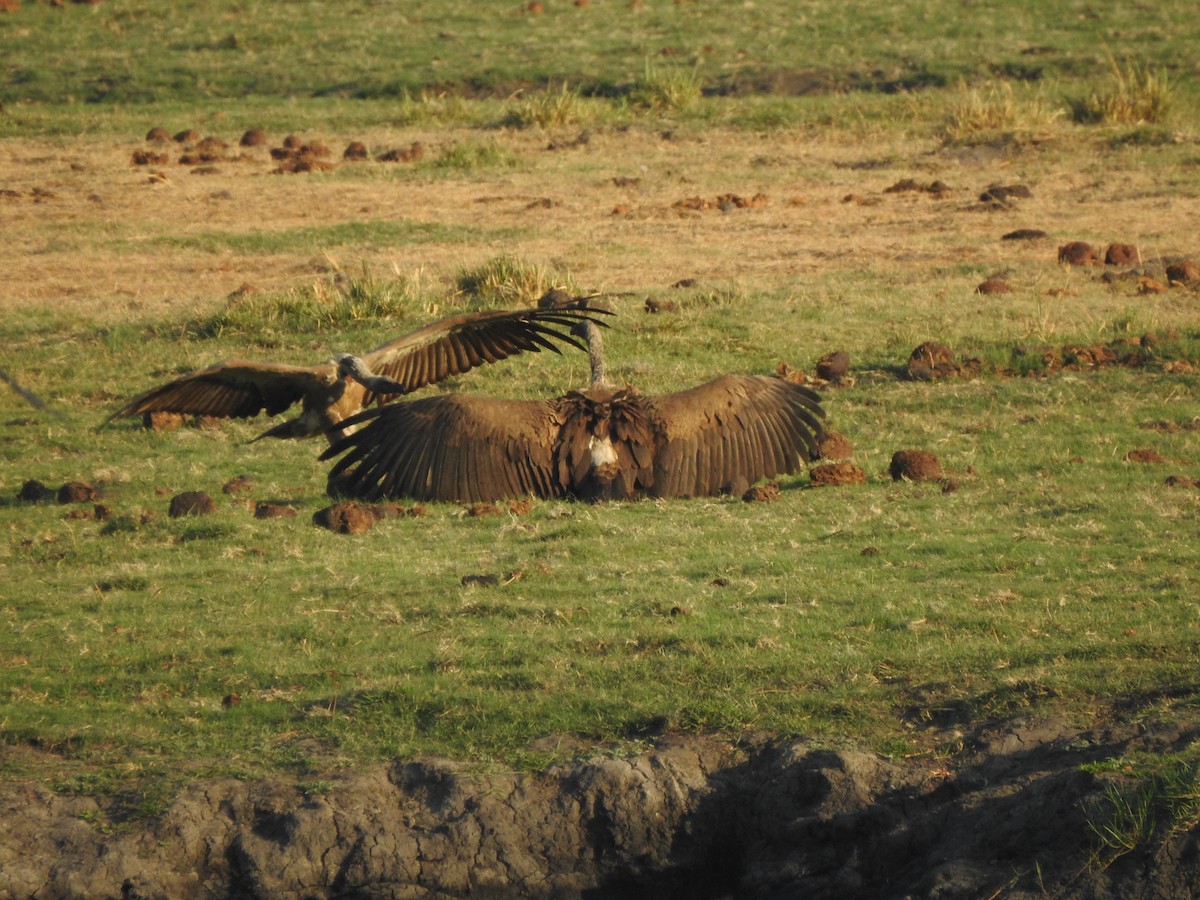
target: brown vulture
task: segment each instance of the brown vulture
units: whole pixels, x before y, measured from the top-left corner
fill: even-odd
[[[599,330],[589,321],[573,329],[587,337],[592,373],[591,387],[552,400],[526,401],[487,398],[459,393],[402,402],[360,413],[345,424],[364,427],[332,443],[321,456],[322,461],[341,456],[329,472],[330,495],[372,500],[406,497],[422,500],[481,502],[531,495],[545,498],[574,497],[588,500],[702,496],[743,490],[760,479],[796,471],[799,461],[816,459],[824,412],[811,389],[773,376],[727,375],[685,391],[650,398],[631,387],[613,387],[606,379]]]
[[[344,435],[345,421],[373,401],[380,403],[476,367],[526,351],[559,350],[556,341],[582,348],[582,344],[568,331],[557,330],[554,326],[569,328],[604,310],[531,309],[514,311],[481,311],[446,317],[386,343],[360,358],[345,353],[310,367],[235,358],[204,368],[143,393],[118,409],[105,420],[161,412],[222,417],[248,418],[264,411],[273,416],[300,402],[301,414],[264,432],[258,437],[297,438],[327,433],[331,442]]]

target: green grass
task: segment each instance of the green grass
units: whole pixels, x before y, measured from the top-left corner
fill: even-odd
[[[1001,379],[1014,349],[1129,340],[1157,331],[1159,361],[1200,360],[1191,294],[1150,301],[1071,272],[1015,261],[1012,281],[1033,286],[992,304],[972,292],[994,259],[953,228],[924,238],[950,265],[854,265],[750,288],[733,278],[676,293],[680,313],[648,317],[632,311],[653,286],[604,272],[600,279],[636,293],[608,335],[613,377],[665,392],[729,371],[771,372],[781,360],[810,370],[820,352],[844,347],[854,360],[856,383],[826,393],[832,425],[851,438],[869,483],[852,489],[808,489],[805,476],[785,480],[782,498],[766,506],[728,499],[587,506],[538,502],[527,516],[468,517],[457,506],[432,504],[423,517],[387,520],[362,537],[333,536],[309,521],[326,502],[318,443],[249,444],[261,421],[152,434],[127,421],[95,429],[117,401],[184,371],[236,354],[300,362],[373,346],[438,314],[532,301],[549,286],[576,287],[568,264],[507,254],[511,229],[372,219],[325,226],[151,233],[101,218],[55,231],[55,245],[120,254],[190,252],[259,256],[435,244],[487,248],[442,286],[402,272],[349,268],[290,291],[237,295],[206,319],[133,320],[102,328],[55,307],[15,310],[0,322],[0,364],[59,413],[40,414],[0,386],[0,743],[0,774],[120,798],[135,812],[153,812],[181,779],[294,771],[319,793],[330,769],[420,752],[533,767],[552,757],[529,742],[556,733],[627,748],[666,728],[736,734],[757,729],[901,755],[923,751],[923,728],[1054,709],[1085,724],[1116,697],[1145,717],[1195,717],[1200,631],[1196,490],[1164,486],[1166,474],[1198,475],[1197,374],[1167,374],[1160,365]],[[342,168],[323,179],[504,179],[525,165],[499,130],[644,129],[692,138],[725,126],[767,136],[750,152],[777,197],[845,174],[823,159],[769,160],[776,130],[847,134],[847,146],[889,147],[915,137],[953,147],[1025,139],[1053,121],[1056,141],[1075,147],[1081,125],[1053,117],[1073,97],[1106,96],[1114,34],[1139,69],[1170,80],[1173,117],[1186,122],[1196,100],[1190,63],[1200,27],[1189,5],[1049,4],[914,2],[873,7],[775,3],[552,6],[543,17],[521,14],[523,4],[223,2],[195,5],[110,0],[95,6],[30,3],[0,19],[0,138],[131,140],[157,124],[225,133],[470,126],[472,132],[408,168]],[[1195,149],[1143,116],[1121,119],[1089,165],[1152,169],[1180,203],[1200,185]],[[438,387],[533,398],[584,384],[586,361],[568,351],[525,356]],[[980,379],[926,384],[897,377],[912,348],[932,338],[985,361]],[[14,499],[24,480],[96,482],[109,513]],[[958,486],[895,484],[885,475],[892,452],[914,446],[936,451]],[[221,485],[243,472],[255,483],[251,497],[289,503],[298,517],[263,521]],[[206,519],[168,519],[169,497],[189,488],[210,492],[219,510]],[[1133,464],[1124,455],[1152,444],[1167,463]],[[552,158],[598,179],[584,151]],[[1013,159],[1014,177],[1038,170],[1032,156]],[[500,575],[496,587],[463,584],[470,574]],[[679,196],[701,191],[672,169]]]
[[[527,748],[535,738],[560,733],[620,744],[667,728],[735,734],[757,729],[838,743],[848,738],[890,753],[915,752],[912,723],[947,724],[1054,708],[1084,720],[1107,697],[1133,698],[1152,714],[1161,685],[1174,686],[1173,715],[1190,708],[1197,677],[1197,505],[1194,490],[1166,488],[1162,479],[1198,455],[1200,435],[1189,427],[1194,377],[1121,370],[1045,378],[918,384],[880,376],[826,397],[834,426],[852,438],[869,484],[853,489],[805,489],[805,477],[786,481],[782,499],[768,506],[727,499],[590,506],[539,502],[527,516],[463,517],[455,505],[432,504],[423,517],[388,520],[363,537],[334,536],[308,522],[323,504],[323,472],[314,443],[245,444],[258,423],[153,434],[122,422],[94,432],[103,408],[87,402],[61,422],[34,414],[3,396],[0,585],[0,719],[6,744],[32,743],[62,753],[58,778],[75,790],[128,791],[135,806],[164,779],[283,770],[305,775],[373,759],[427,752],[531,766],[548,758]],[[654,319],[620,321],[610,340],[615,359],[641,358],[657,346],[655,372],[639,379],[649,390],[729,369],[765,370],[773,356],[747,357],[722,306],[689,311],[708,351]],[[69,345],[73,363],[52,398],[70,409],[93,381],[139,386],[198,356],[223,356],[232,339],[121,338],[78,330]],[[582,378],[583,358],[542,354],[460,378],[458,386],[521,395],[557,390]],[[71,517],[72,508],[13,500],[25,478],[100,482],[113,520]],[[956,491],[891,482],[885,472],[893,450],[933,448],[960,483]],[[300,510],[297,518],[260,521],[221,485],[243,472],[256,483],[251,497],[286,502]],[[312,359],[319,345],[370,344],[372,332],[293,334],[281,354]],[[170,520],[164,513],[171,494],[206,489],[219,503],[210,518]],[[40,372],[62,353],[49,343],[27,349],[29,385],[47,392]],[[1125,452],[1150,444],[1175,465],[1126,463]],[[470,574],[497,574],[500,586],[462,585]],[[14,757],[9,775],[29,774]]]

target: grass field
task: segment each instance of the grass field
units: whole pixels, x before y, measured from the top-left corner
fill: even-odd
[[[0,401],[0,773],[70,790],[117,796],[150,813],[186,778],[283,770],[310,777],[378,758],[429,753],[526,768],[599,746],[622,753],[667,730],[796,735],[893,754],[954,753],[946,731],[980,719],[1053,712],[1078,721],[1196,719],[1200,492],[1167,476],[1200,477],[1197,286],[1167,280],[1165,264],[1196,255],[1200,152],[1196,128],[1195,18],[1183,3],[1023,5],[915,3],[837,13],[823,4],[549,3],[540,15],[521,4],[424,4],[212,3],[186,13],[166,2],[26,3],[0,18],[0,189],[0,368],[49,404],[41,412],[4,388]],[[178,374],[232,355],[311,363],[342,350],[366,350],[431,318],[464,309],[529,305],[549,286],[612,295],[611,374],[655,393],[687,387],[722,373],[805,369],[836,348],[851,354],[852,381],[823,389],[831,426],[850,439],[866,485],[817,489],[801,474],[770,504],[725,498],[598,505],[546,502],[485,517],[442,503],[352,537],[317,529],[310,517],[327,503],[320,442],[249,443],[262,421],[154,433],[126,421],[98,427],[119,401]],[[519,357],[436,388],[525,397],[556,395],[587,380],[582,354]],[[926,382],[904,377],[909,352],[929,339],[979,363],[978,374]],[[1137,244],[1140,265],[1061,265],[1057,248],[1074,240]],[[280,175],[270,152],[289,132],[329,148],[326,170]],[[143,140],[150,127],[195,128],[230,145],[211,161],[185,166],[183,145]],[[892,482],[891,454],[912,447],[936,452],[951,483]],[[95,484],[101,506],[17,500],[26,480]],[[1132,365],[1044,367],[1042,352],[1105,345]],[[169,519],[171,495],[203,489],[218,501],[211,517]],[[1031,196],[1000,205],[979,200],[990,185],[1027,185]],[[260,499],[293,506],[295,518],[254,519]],[[378,155],[419,141],[420,159],[385,164]],[[237,146],[249,127],[265,129],[269,146]],[[343,161],[349,141],[366,143],[370,159]],[[250,477],[249,494],[221,492],[239,474]],[[1038,240],[1003,240],[1021,227],[1047,232]],[[1012,292],[977,292],[995,274]]]

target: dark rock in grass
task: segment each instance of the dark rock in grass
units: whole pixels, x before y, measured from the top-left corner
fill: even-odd
[[[1167,486],[1172,487],[1191,488],[1193,489],[1199,486],[1197,480],[1189,476],[1174,474],[1167,477],[1164,482]]]
[[[651,314],[662,313],[677,313],[681,310],[679,304],[670,300],[664,300],[652,297],[647,297],[644,304],[644,311]]]
[[[29,502],[42,502],[55,498],[56,492],[39,481],[31,479],[24,482],[20,490],[17,495],[18,500]]]
[[[57,503],[64,504],[90,502],[96,499],[97,492],[94,486],[83,482],[69,482],[61,486],[57,493]]]
[[[173,137],[173,140],[178,143],[191,143],[201,140],[202,136],[200,133],[192,129],[186,129],[176,133]]]
[[[213,514],[216,510],[216,504],[208,494],[202,491],[187,491],[176,495],[172,498],[169,505],[168,514],[172,519],[187,516],[203,516]]]
[[[823,355],[817,362],[815,366],[815,373],[817,377],[829,382],[840,383],[849,373],[851,363],[848,351],[838,350]]]
[[[1083,241],[1073,241],[1059,247],[1058,254],[1058,260],[1060,264],[1080,267],[1097,265],[1099,261],[1097,252],[1091,244]]]
[[[929,451],[916,449],[898,451],[894,452],[889,468],[889,473],[894,481],[907,480],[915,482],[940,480],[943,476],[942,467],[936,455]]]
[[[862,484],[866,484],[866,474],[862,468],[849,462],[831,462],[812,467],[809,472],[811,483],[815,486],[838,486]]]
[[[165,128],[159,127],[154,127],[149,130],[145,136],[146,142],[161,143],[165,143],[171,141],[171,135]]]
[[[352,161],[365,160],[369,159],[369,152],[366,144],[360,141],[352,141],[346,147],[343,152],[343,159]]]

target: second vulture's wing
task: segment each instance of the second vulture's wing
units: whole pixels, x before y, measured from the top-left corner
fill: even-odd
[[[306,392],[319,386],[323,374],[328,374],[329,367],[308,367],[234,359],[193,372],[139,395],[111,414],[105,422],[116,418],[158,412],[241,418],[251,417],[264,410],[270,415],[276,415],[300,400]]]
[[[375,407],[348,419],[340,426],[363,427],[324,450],[319,459],[327,460],[344,453],[329,473],[329,494],[369,500],[404,497],[434,501],[484,502],[530,495],[542,497],[560,497],[564,491],[553,479],[552,453],[559,426],[554,402],[507,400],[459,394],[449,394]]]
[[[796,471],[798,458],[809,461],[817,457],[817,443],[823,431],[824,413],[813,390],[775,377],[752,375],[727,375],[686,391],[650,398],[664,442],[657,455],[652,484],[646,485],[649,494],[662,497],[715,495],[744,481],[747,487],[758,480]]]
[[[384,375],[403,384],[409,392],[488,363],[499,361],[522,352],[535,352],[545,348],[560,353],[557,341],[583,349],[579,340],[554,325],[567,329],[584,320],[605,324],[595,317],[607,311],[590,309],[528,309],[515,311],[487,311],[461,314],[442,319],[389,342],[364,355],[363,359],[375,374]],[[364,406],[376,398],[368,393]]]

